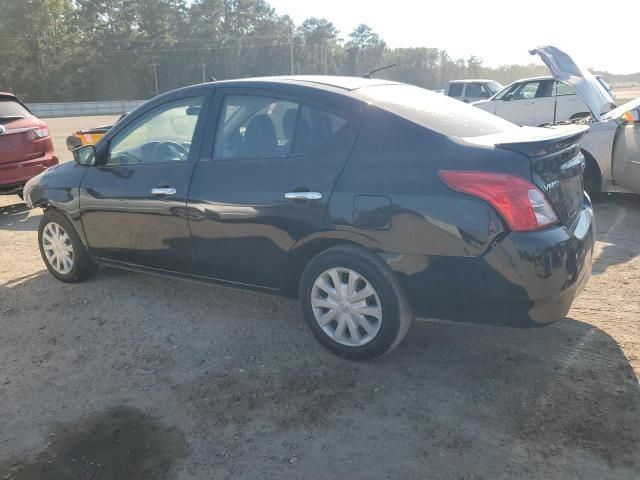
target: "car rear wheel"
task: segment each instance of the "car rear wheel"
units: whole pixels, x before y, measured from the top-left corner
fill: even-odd
[[[585,159],[585,170],[583,176],[584,187],[586,192],[587,192],[592,200],[596,200],[601,191],[601,174],[597,162],[591,155],[584,151]]]
[[[344,357],[361,360],[382,356],[394,349],[402,340],[408,331],[412,318],[412,312],[405,294],[398,280],[381,259],[363,249],[353,246],[338,246],[327,250],[316,256],[305,269],[300,282],[299,293],[305,320],[315,337],[329,350]]]
[[[88,255],[81,241],[72,225],[63,214],[54,210],[45,212],[39,226],[39,233],[38,238],[41,255],[47,268],[54,277],[65,282],[79,282],[85,280],[96,270],[97,266]]]

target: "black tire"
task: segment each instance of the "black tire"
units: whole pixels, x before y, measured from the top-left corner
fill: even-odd
[[[395,275],[379,257],[358,246],[344,245],[331,248],[315,256],[309,263],[302,274],[299,286],[299,296],[305,321],[319,342],[331,351],[343,357],[358,360],[365,360],[383,356],[391,351],[400,344],[409,329],[413,317],[412,310],[402,287]],[[325,332],[316,319],[312,305],[312,295],[315,281],[324,273],[333,268],[348,269],[362,276],[371,284],[381,303],[381,317],[377,333],[366,344],[357,346],[345,345],[333,339]]]
[[[591,199],[595,201],[601,192],[601,174],[596,161],[591,155],[584,151],[585,159],[585,170],[583,176],[584,188]]]
[[[46,210],[40,222],[38,232],[38,242],[41,255],[44,262],[50,273],[56,278],[61,281],[71,283],[75,283],[83,281],[89,278],[97,270],[97,265],[88,255],[74,227],[64,214],[55,210]],[[47,257],[43,243],[43,237],[45,229],[50,224],[58,224],[68,236],[73,255],[73,262],[72,266],[68,272],[61,272],[56,270],[52,265]]]

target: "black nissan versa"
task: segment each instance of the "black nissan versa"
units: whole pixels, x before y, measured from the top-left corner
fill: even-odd
[[[75,151],[76,162],[53,167],[27,184],[24,191],[27,204],[46,209],[39,230],[40,252],[49,271],[61,281],[84,281],[101,264],[298,295],[307,324],[322,345],[343,356],[363,359],[382,355],[393,349],[406,334],[414,314],[487,318],[545,324],[563,317],[590,274],[594,235],[593,210],[581,184],[584,161],[577,143],[586,130],[572,125],[563,129],[523,128],[455,100],[413,86],[375,79],[328,77],[283,77],[218,82],[183,88],[152,99],[122,120],[95,146],[84,146]]]

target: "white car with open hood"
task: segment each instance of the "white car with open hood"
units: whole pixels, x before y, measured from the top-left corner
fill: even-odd
[[[572,123],[581,123],[589,126],[589,130],[580,141],[585,160],[584,182],[586,191],[593,195],[601,192],[631,192],[640,194],[640,97],[616,108],[614,101],[607,89],[586,69],[579,66],[568,54],[553,46],[545,46],[529,51],[533,55],[539,55],[550,71],[555,80],[573,86],[577,94],[588,108],[591,114],[587,118],[573,120]],[[545,128],[557,128],[558,125],[572,122],[557,122]]]
[[[572,120],[589,116],[589,110],[587,106],[577,94],[573,86],[556,80],[551,76],[543,76],[523,79],[515,81],[488,99],[471,103],[481,109],[494,114],[521,126],[538,126],[568,120]]]

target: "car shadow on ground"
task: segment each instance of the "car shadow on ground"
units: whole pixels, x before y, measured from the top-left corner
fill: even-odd
[[[603,244],[599,253],[593,263],[593,275],[603,274],[609,266],[626,263],[640,255],[640,195],[628,194],[610,194],[602,197],[595,205],[596,219],[597,240]]]
[[[0,230],[25,231],[37,230],[38,224],[34,216],[30,216],[30,210],[16,195],[16,203],[8,205],[0,206]]]
[[[294,300],[165,278],[103,269],[88,283],[73,285],[60,283],[44,272],[0,285],[2,307],[0,345],[0,388],[4,405],[0,418],[0,478],[50,479],[32,466],[36,460],[53,472],[79,472],[89,478],[100,477],[100,463],[121,464],[123,472],[132,471],[127,464],[141,459],[109,444],[101,446],[112,454],[107,459],[99,442],[112,442],[114,436],[99,434],[132,415],[147,426],[149,414],[167,427],[144,427],[159,436],[164,428],[176,427],[189,449],[180,448],[179,471],[194,478],[254,478],[633,478],[640,468],[639,381],[615,338],[594,326],[569,318],[544,328],[523,329],[415,321],[404,343],[384,358],[362,363],[347,361],[330,354],[317,344],[302,322],[298,304]],[[173,455],[159,439],[144,453],[152,458]],[[57,436],[47,449],[26,440],[41,437],[44,446],[51,431]],[[80,458],[85,470],[70,464]],[[113,409],[128,409],[122,414],[112,414]],[[30,301],[37,292],[37,305]]]

